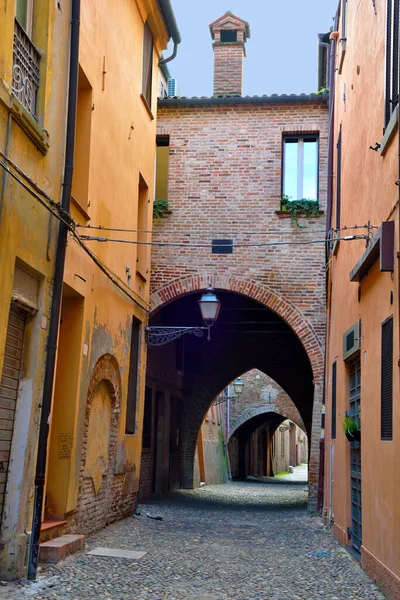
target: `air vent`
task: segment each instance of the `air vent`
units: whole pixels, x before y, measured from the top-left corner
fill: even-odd
[[[233,252],[233,240],[231,239],[214,239],[216,240],[212,240],[212,254],[232,254]]]
[[[360,350],[361,344],[361,320],[357,320],[343,335],[343,360],[347,360],[351,358],[354,354]]]

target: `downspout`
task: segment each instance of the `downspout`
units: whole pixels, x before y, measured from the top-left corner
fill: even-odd
[[[173,52],[171,56],[166,58],[165,59],[161,58],[158,64],[160,68],[161,67],[171,61],[176,57],[177,53],[177,47],[181,42],[181,37],[176,21],[175,17],[170,0],[158,0],[159,7],[163,17],[169,36],[173,39],[174,45]]]
[[[398,179],[396,183],[398,187],[398,242],[397,257],[398,261],[397,263],[398,271],[397,275],[398,279],[398,319],[400,319],[400,130],[399,126],[400,106],[399,101],[397,106],[398,134]],[[400,78],[398,78],[398,97],[400,100]],[[400,334],[399,337],[399,352],[398,365],[400,368]],[[398,33],[400,44],[400,29]]]
[[[166,64],[171,61],[176,57],[177,53],[177,46],[178,46],[177,42],[174,41],[174,45],[173,52],[171,56],[164,59],[160,59],[158,65],[160,67]]]
[[[332,43],[330,57],[330,71],[329,94],[329,125],[328,158],[328,185],[327,206],[327,210],[326,233],[329,234],[332,224],[332,217],[333,179],[333,163],[334,141],[334,110],[335,88],[335,58],[337,38],[333,38]],[[338,23],[338,11],[335,17],[334,30],[337,31]]]
[[[327,210],[326,237],[331,236],[332,220],[333,178],[333,164],[334,142],[334,118],[335,88],[335,57],[337,38],[333,37],[330,58],[329,109],[328,173],[328,187]],[[332,520],[333,466],[333,445],[330,438],[329,451],[329,496],[328,519],[328,526],[331,527]],[[324,373],[324,398],[326,406],[326,384],[327,362],[328,334],[328,323],[327,321],[325,336],[325,350]],[[328,291],[328,285],[326,285],[326,299],[329,304],[327,307],[327,314],[330,318],[330,309],[331,295]],[[326,255],[327,263],[329,260],[331,242],[326,243]],[[336,12],[334,26],[334,31],[337,31],[339,19],[339,11]],[[327,275],[326,283],[329,284],[329,279]]]
[[[28,571],[28,579],[36,579],[39,550],[41,523],[44,491],[47,451],[47,446],[53,389],[60,315],[65,261],[68,231],[68,226],[60,220],[55,263],[55,267],[51,310],[42,403],[38,444],[32,529]],[[80,23],[80,0],[71,0],[71,23],[68,102],[66,128],[66,143],[63,188],[61,205],[66,213],[70,213],[70,207],[73,171],[78,82],[79,33]]]

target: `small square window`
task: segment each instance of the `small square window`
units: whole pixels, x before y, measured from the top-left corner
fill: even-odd
[[[318,135],[309,135],[307,136],[284,136],[283,141],[283,170],[282,183],[283,189],[282,193],[291,200],[300,200],[304,199],[318,201]]]
[[[237,40],[237,30],[221,30],[220,34],[220,38],[221,42],[236,42]]]

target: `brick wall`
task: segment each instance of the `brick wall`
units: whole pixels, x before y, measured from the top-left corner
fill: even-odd
[[[212,106],[164,108],[161,101],[158,116],[158,133],[170,135],[170,150],[168,200],[172,215],[154,222],[155,236],[171,242],[188,242],[209,244],[213,237],[232,238],[236,244],[290,241],[294,242],[323,238],[325,217],[308,220],[305,229],[292,228],[286,214],[275,214],[280,209],[281,183],[282,133],[320,132],[319,197],[321,209],[326,209],[328,120],[326,104]],[[209,248],[153,248],[151,286],[153,294],[172,282],[205,270],[211,275],[222,272],[226,275],[238,275],[250,282],[263,283],[300,310],[322,343],[325,328],[324,307],[324,245],[317,244],[302,247],[300,255],[298,246],[277,246],[234,249],[232,255],[211,255]]]
[[[87,535],[104,528],[108,524],[130,515],[134,512],[137,500],[137,486],[136,471],[117,473],[115,468],[117,447],[117,431],[120,415],[120,400],[121,384],[119,367],[114,356],[106,354],[99,359],[94,367],[88,390],[79,480],[79,486],[77,506],[76,510],[65,516],[68,520],[68,530]],[[86,471],[86,464],[88,445],[92,442],[88,437],[89,423],[93,399],[100,385],[106,386],[111,404],[111,419],[109,431],[108,460],[104,473],[101,478],[100,487],[96,491],[92,476]]]
[[[251,298],[280,316],[297,336],[307,354],[315,385],[314,396],[306,396],[312,414],[305,425],[311,438],[310,479],[311,493],[315,495],[319,460],[320,409],[322,402],[323,350],[325,330],[324,289],[325,279],[324,244],[294,245],[280,245],[234,248],[232,254],[212,254],[209,247],[212,239],[232,239],[235,244],[252,244],[312,241],[324,238],[325,216],[299,220],[305,229],[291,227],[289,215],[280,211],[282,160],[282,134],[319,132],[319,201],[322,212],[326,209],[328,121],[327,108],[323,101],[269,103],[261,99],[259,104],[233,104],[233,99],[226,99],[223,104],[193,106],[186,102],[161,101],[158,116],[158,133],[170,136],[168,203],[173,214],[154,223],[154,239],[179,244],[189,243],[204,245],[208,247],[153,247],[151,289],[151,306],[155,314],[176,299],[205,288],[210,283],[218,290],[228,290]],[[229,356],[232,366],[221,365],[220,373],[225,372],[225,382],[217,372],[205,382],[200,373],[185,377],[185,387],[190,390],[190,403],[185,401],[182,467],[184,485],[191,485],[193,480],[193,464],[198,430],[212,398],[238,374],[256,366],[243,347],[239,356]],[[257,342],[261,353],[273,352],[283,358],[282,377],[293,381],[289,347],[285,348],[284,339],[277,336],[267,340],[263,351],[261,342]]]
[[[214,96],[219,95],[242,95],[243,91],[243,71],[244,49],[243,44],[233,43],[235,44],[219,43],[215,42],[213,46],[214,52]]]
[[[269,377],[257,369],[254,369],[240,376],[244,384],[243,390],[238,399],[230,403],[230,424],[229,429],[231,435],[246,421],[260,414],[275,412],[292,421],[305,431],[305,426],[297,408],[290,398],[281,387]]]

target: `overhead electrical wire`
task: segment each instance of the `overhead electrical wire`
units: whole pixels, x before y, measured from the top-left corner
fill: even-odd
[[[348,241],[358,239],[366,240],[369,236],[359,235],[353,235],[337,238],[337,237],[305,241],[282,241],[258,243],[244,243],[218,244],[217,248],[233,248],[262,247],[298,245],[309,245],[319,243],[325,243],[336,241]],[[170,242],[146,241],[128,240],[102,237],[88,236],[80,236],[83,241],[91,241],[130,244],[133,245],[146,245],[164,247],[176,247],[199,248],[211,248],[213,244],[209,243],[200,244],[192,243]]]
[[[101,226],[76,224],[76,228],[83,229],[90,229],[115,232],[124,233],[150,233],[154,235],[166,235],[174,233],[176,231],[162,231],[142,229],[131,229],[107,227]],[[338,232],[339,231],[344,231],[356,229],[378,229],[378,226],[375,226],[367,224],[363,225],[345,226],[341,228],[332,229],[332,231]],[[270,235],[270,231],[250,231],[248,232],[239,230],[240,235]],[[222,231],[211,230],[213,235],[219,234],[222,235],[226,235],[234,233],[233,228]],[[309,233],[321,233],[325,232],[325,229],[317,230],[313,229],[313,230],[302,232],[302,234]]]
[[[114,271],[107,265],[100,260],[92,250],[85,245],[83,241],[75,230],[75,223],[70,215],[63,210],[60,205],[52,199],[42,190],[22,171],[11,161],[7,160],[19,173],[23,177],[33,186],[37,189],[39,193],[45,197],[48,203],[44,200],[23,181],[6,165],[0,160],[0,166],[13,178],[37,201],[54,217],[65,224],[74,238],[85,252],[116,287],[137,306],[148,314],[150,313],[149,309],[141,304],[125,287],[124,283]]]
[[[127,240],[111,238],[80,235],[76,232],[77,227],[92,229],[129,233],[156,233],[151,230],[142,230],[110,228],[90,225],[86,226],[79,225],[72,219],[71,215],[63,210],[60,204],[56,202],[10,159],[0,151],[0,156],[16,170],[18,176],[4,163],[0,160],[0,166],[54,217],[65,224],[76,241],[84,251],[115,286],[136,305],[147,313],[151,312],[137,300],[132,295],[118,275],[95,254],[84,242],[91,241],[167,247],[212,248],[212,243],[199,244],[195,243],[187,243]],[[336,237],[304,241],[282,241],[258,243],[243,243],[219,244],[217,248],[232,248],[263,247],[297,245],[325,244],[334,241],[346,241],[360,239],[369,239],[369,235],[352,235],[340,238]],[[341,231],[363,228],[374,229],[378,227],[367,224],[341,228],[333,231]],[[264,235],[270,232],[240,232],[241,235]],[[29,183],[27,184],[19,178],[23,178]],[[315,230],[308,232],[316,234]]]

